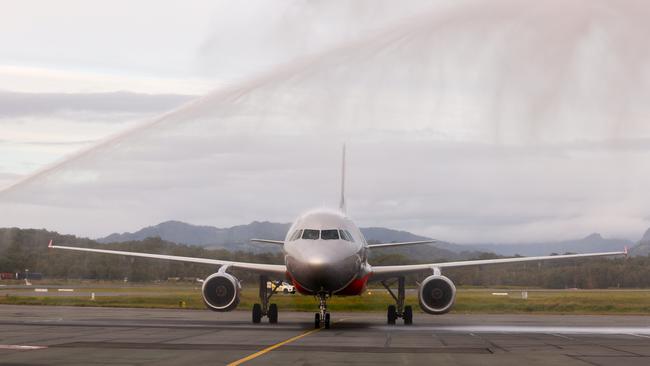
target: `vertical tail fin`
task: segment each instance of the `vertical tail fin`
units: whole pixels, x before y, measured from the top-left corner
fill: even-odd
[[[345,191],[345,184],[346,162],[346,146],[347,145],[343,144],[342,155],[342,164],[341,177],[340,198],[340,202],[339,206],[340,210],[344,213],[346,212]]]

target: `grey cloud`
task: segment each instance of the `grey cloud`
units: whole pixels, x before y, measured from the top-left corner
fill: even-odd
[[[9,173],[0,171],[0,180],[11,180],[20,177],[20,175],[13,173]]]
[[[389,226],[447,240],[509,242],[572,238],[596,231],[608,236],[635,237],[646,228],[650,194],[649,150],[641,147],[650,134],[647,122],[650,84],[639,76],[648,66],[647,11],[626,0],[615,6],[605,2],[549,1],[531,8],[527,2],[495,1],[455,12],[436,14],[387,29],[384,33],[306,58],[215,93],[54,166],[14,189],[0,193],[3,204],[11,207],[12,214],[0,217],[7,224],[53,227],[92,236],[133,229],[169,219],[224,226],[257,220],[289,221],[301,211],[324,203],[335,205],[338,191],[340,142],[349,141],[348,207],[352,216],[363,226]],[[599,62],[606,55],[621,55],[607,62]]]
[[[649,174],[639,174],[638,188],[622,189],[616,176],[631,173],[626,167],[615,167],[616,161],[629,161],[628,152],[617,153],[604,161],[592,154],[570,159],[529,149],[504,166],[503,154],[488,154],[485,146],[481,157],[474,143],[440,144],[424,141],[374,143],[352,140],[349,144],[348,199],[350,215],[364,225],[385,225],[446,239],[465,241],[497,240],[506,242],[575,237],[594,231],[630,234],[642,229],[634,218],[649,200],[644,185],[650,184]],[[165,130],[145,138],[123,143],[118,147],[79,161],[3,197],[4,204],[14,208],[12,217],[3,217],[6,222],[12,222],[31,212],[24,207],[37,207],[44,220],[73,232],[84,231],[87,235],[130,229],[173,218],[206,224],[230,225],[257,219],[288,221],[302,211],[324,203],[333,207],[338,191],[339,138],[324,142],[318,135],[301,135],[299,139],[261,134],[257,136],[239,134],[195,140],[175,139]],[[184,159],[152,158],[163,150],[184,152]],[[619,216],[614,220],[604,219],[609,216]],[[631,200],[637,203],[620,205]],[[640,159],[648,159],[646,152]]]
[[[85,145],[95,143],[99,140],[85,140],[63,141],[41,141],[37,140],[19,141],[9,141],[5,140],[5,141],[0,140],[0,145],[3,144],[29,145],[52,146],[68,146]]]
[[[22,177],[22,176],[18,174],[5,172],[2,166],[0,166],[0,189],[1,189],[8,186]]]
[[[253,5],[242,6],[239,1],[225,0],[221,2],[223,10],[215,13],[212,30],[198,49],[198,61],[204,73],[220,75],[219,77],[245,76],[266,70],[272,66],[289,62],[299,57],[367,37],[367,33],[379,30],[396,21],[424,12],[429,12],[433,6],[440,12],[447,1],[414,0],[403,3],[396,7],[392,0],[362,0],[351,2],[343,0],[327,1],[317,1],[303,0],[284,2],[253,1]]]
[[[146,94],[126,92],[94,93],[25,93],[6,91],[0,91],[0,118],[23,116],[46,115],[65,112],[70,113],[81,113],[85,112],[106,113],[158,113],[173,109],[195,98],[196,96],[167,94]]]

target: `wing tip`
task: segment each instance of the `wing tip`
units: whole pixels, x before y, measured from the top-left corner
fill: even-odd
[[[53,246],[53,239],[50,239],[49,243],[48,244],[48,248],[52,248]]]

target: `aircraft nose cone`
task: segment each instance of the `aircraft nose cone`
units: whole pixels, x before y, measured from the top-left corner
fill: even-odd
[[[353,255],[346,258],[338,260],[333,260],[323,256],[313,256],[301,261],[295,258],[289,258],[287,262],[289,271],[295,280],[303,287],[313,292],[325,291],[328,292],[335,292],[343,288],[356,277],[360,267],[360,259],[357,255]]]
[[[335,265],[335,262],[325,257],[317,256],[319,257],[311,257],[306,259],[305,262],[307,265],[315,269],[318,269],[322,267],[326,267],[330,266]]]

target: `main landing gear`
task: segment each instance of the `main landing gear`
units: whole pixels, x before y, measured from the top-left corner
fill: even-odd
[[[319,307],[319,313],[315,313],[315,317],[314,324],[315,328],[319,328],[323,327],[326,329],[330,329],[330,314],[327,310],[327,306],[326,301],[327,301],[328,293],[322,292],[318,294],[320,302]]]
[[[408,305],[405,306],[405,278],[401,275],[396,281],[398,285],[397,295],[391,290],[390,286],[395,284],[395,281],[389,283],[384,280],[380,282],[386,289],[396,302],[396,305],[389,305],[387,311],[387,322],[390,326],[396,324],[396,318],[402,318],[405,325],[411,325],[413,322],[413,313],[412,306]]]
[[[259,295],[261,304],[259,303],[254,304],[252,310],[252,319],[253,323],[260,323],[263,316],[267,316],[270,324],[274,324],[278,322],[278,308],[276,303],[269,304],[270,299],[277,290],[277,285],[273,282],[270,290],[267,286],[268,277],[263,275],[259,279]]]

